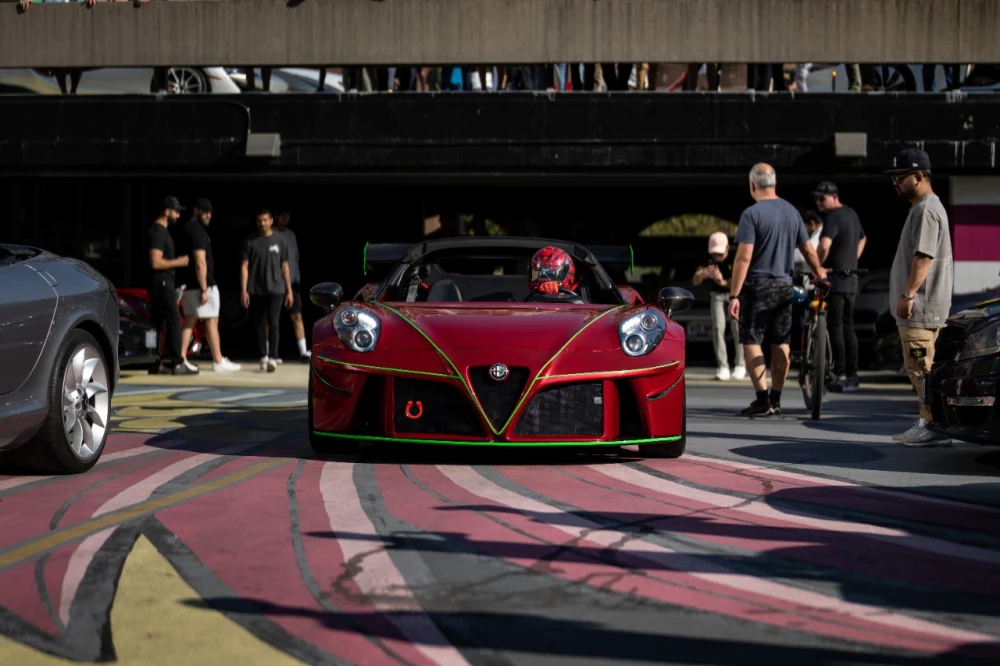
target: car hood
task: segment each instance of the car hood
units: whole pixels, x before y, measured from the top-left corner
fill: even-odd
[[[578,332],[615,306],[603,305],[543,305],[523,304],[486,307],[465,305],[432,306],[397,303],[383,305],[395,312],[397,318],[407,320],[421,331],[442,350],[451,350],[477,348],[508,348],[556,352]],[[589,344],[594,351],[617,348],[619,343],[616,335],[599,336],[600,344]],[[605,316],[610,327],[614,315]]]

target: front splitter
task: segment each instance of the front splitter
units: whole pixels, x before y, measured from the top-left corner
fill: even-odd
[[[609,441],[496,441],[474,440],[448,440],[360,435],[319,431],[312,431],[315,435],[340,439],[376,442],[444,445],[488,447],[533,447],[537,448],[552,447],[580,447],[584,446],[599,447],[608,447],[671,442],[680,440],[682,436]]]

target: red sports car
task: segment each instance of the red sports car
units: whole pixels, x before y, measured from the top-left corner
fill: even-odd
[[[351,301],[343,302],[343,289],[333,282],[313,286],[310,299],[328,313],[314,325],[309,394],[309,431],[312,448],[321,453],[356,452],[361,442],[524,447],[638,445],[641,454],[651,457],[680,457],[686,447],[685,329],[671,319],[671,313],[690,307],[693,294],[677,287],[660,291],[657,306],[644,304],[636,291],[615,285],[604,266],[628,265],[631,248],[586,248],[576,243],[533,238],[462,237],[426,240],[413,245],[367,245],[365,267],[389,263],[388,278],[366,287]],[[558,290],[534,288],[545,280],[558,282]],[[563,258],[558,265],[549,261],[554,254]]]

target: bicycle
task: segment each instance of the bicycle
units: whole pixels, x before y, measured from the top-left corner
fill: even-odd
[[[831,287],[829,280],[819,280],[814,283],[810,273],[796,271],[794,275],[803,284],[793,286],[793,303],[798,304],[806,303],[806,324],[802,330],[802,343],[800,357],[799,385],[802,390],[806,408],[810,410],[812,420],[820,419],[823,398],[829,385],[835,380],[832,347],[829,338],[827,323],[827,302]],[[864,269],[856,270],[828,271],[843,276],[858,275],[868,272]]]

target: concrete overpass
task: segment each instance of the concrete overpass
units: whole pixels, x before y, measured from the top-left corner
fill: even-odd
[[[1000,61],[1000,3],[996,0],[287,0],[186,0],[145,4],[101,2],[91,9],[81,4],[38,4],[21,13],[14,2],[0,2],[0,67],[75,67],[217,65],[292,65],[503,64],[561,62],[803,62],[969,63]]]

